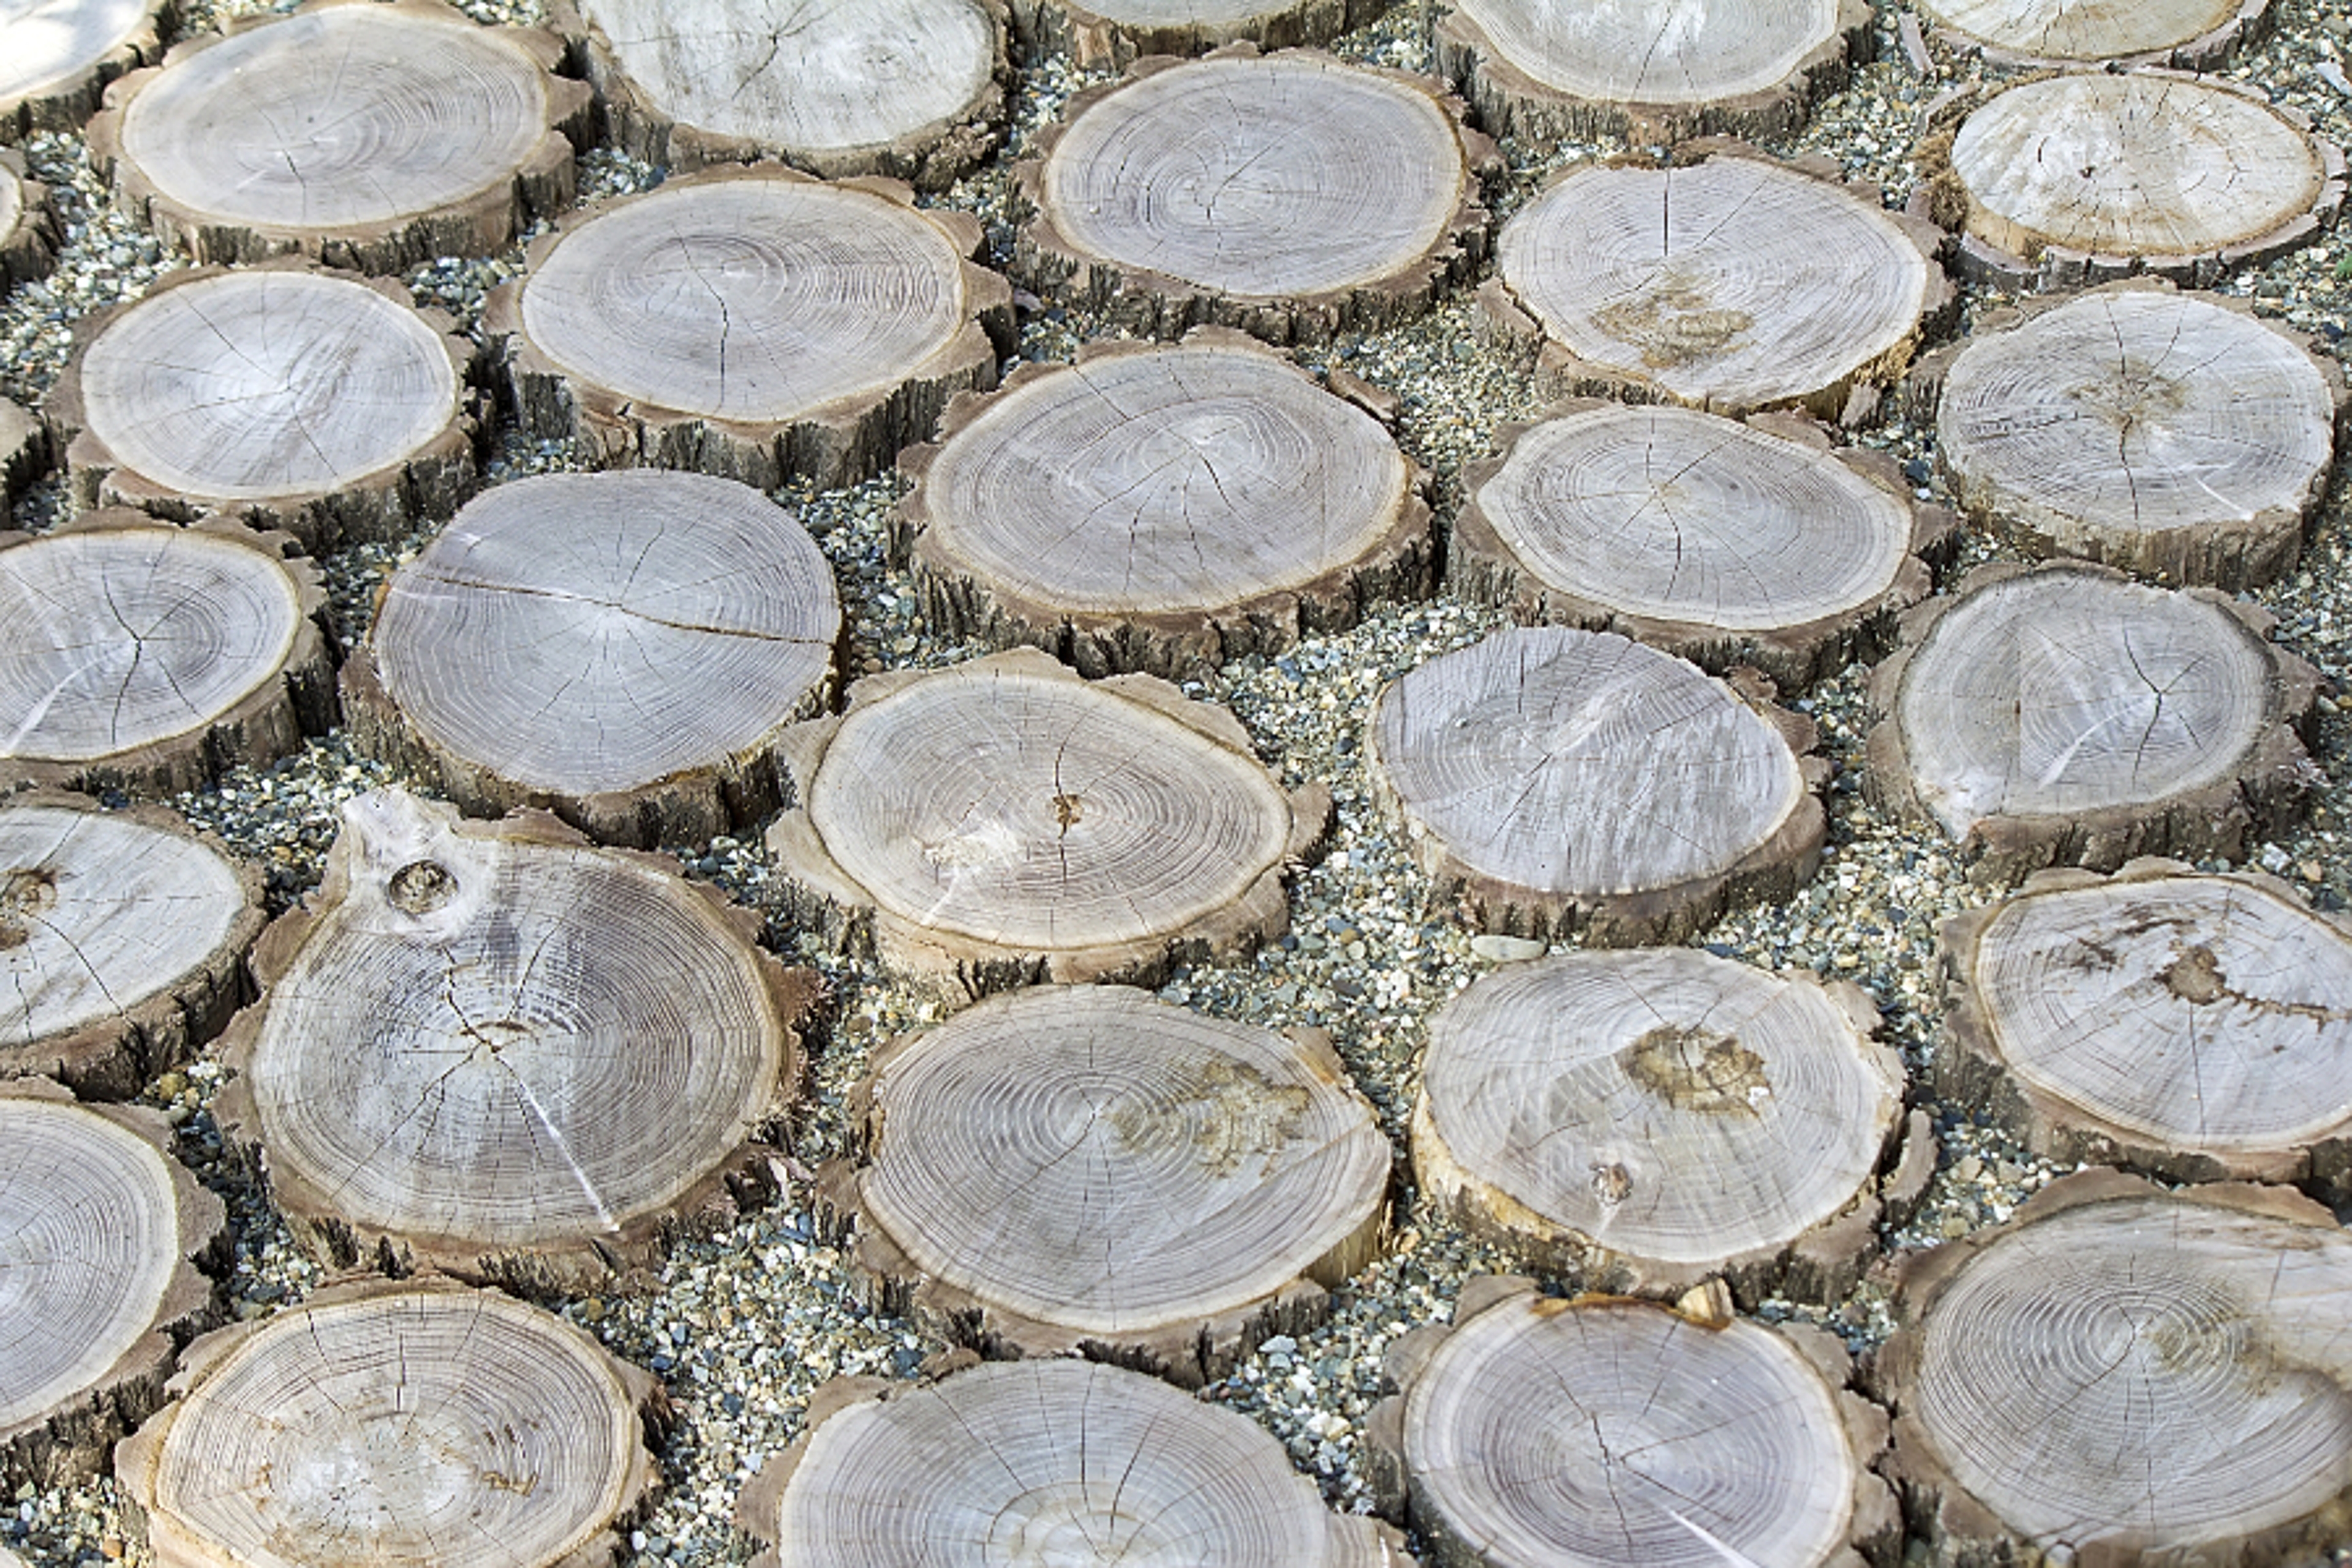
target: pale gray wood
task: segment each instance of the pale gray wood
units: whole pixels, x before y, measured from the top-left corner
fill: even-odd
[[[1899,1331],[1879,1356],[1877,1375],[1900,1411],[1891,1472],[1911,1498],[1933,1564],[1973,1563],[2063,1543],[2081,1560],[2124,1564],[2177,1563],[2192,1556],[2262,1568],[2316,1562],[2338,1541],[2352,1490],[2352,1360],[2341,1305],[2352,1285],[2352,1242],[2326,1209],[2288,1189],[2232,1185],[2167,1193],[2111,1171],[2089,1171],[2045,1187],[2007,1224],[1914,1258],[1895,1300]]]
[[[641,1411],[659,1395],[652,1377],[610,1355],[585,1332],[525,1302],[429,1279],[341,1284],[268,1319],[227,1328],[194,1344],[175,1387],[182,1394],[121,1447],[116,1468],[123,1489],[143,1515],[156,1568],[240,1568],[247,1564],[369,1563],[428,1568],[462,1562],[486,1568],[599,1568],[625,1558],[624,1528],[655,1478]]]
[[[1382,8],[1378,0],[1012,0],[1013,28],[1034,56],[1067,51],[1081,68],[1129,65],[1140,56],[1192,56],[1234,43],[1248,42],[1267,49],[1323,43],[1373,20]]]
[[[14,148],[0,148],[0,289],[6,289],[46,274],[54,263],[60,237],[49,205],[47,187],[29,179],[24,156]],[[5,463],[7,432],[0,428],[0,463]]]
[[[842,612],[829,563],[793,516],[743,484],[694,474],[635,471],[529,477],[484,492],[386,584],[365,646],[343,668],[346,717],[362,745],[423,763],[462,806],[484,815],[522,804],[549,805],[600,839],[642,845],[704,838],[774,808],[773,754],[781,731],[829,697]]]
[[[42,423],[15,403],[0,398],[0,521],[20,496],[47,467],[48,443]]]
[[[2268,26],[2270,0],[2139,0],[2120,6],[2106,0],[1923,0],[1919,9],[1952,43],[1979,49],[1989,58],[2003,64],[2043,65],[2126,60],[2205,70],[2227,62],[2240,44],[2262,33]]]
[[[37,131],[78,132],[98,105],[100,91],[109,80],[159,56],[158,0],[0,0],[0,142],[13,141]]]
[[[1325,1037],[1284,1035],[1202,1016],[1121,986],[1047,986],[989,999],[891,1048],[856,1091],[869,1142],[853,1174],[860,1264],[953,1335],[1043,1355],[1094,1345],[1191,1384],[1214,1378],[1261,1339],[1319,1316],[1323,1292],[1370,1262],[1385,1220],[1390,1148]]]

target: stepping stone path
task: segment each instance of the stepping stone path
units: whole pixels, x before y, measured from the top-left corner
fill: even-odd
[[[1276,654],[1303,636],[1352,626],[1366,602],[1425,591],[1432,566],[1424,476],[1370,414],[1321,390],[1280,356],[1236,332],[1208,327],[1175,348],[1103,342],[1081,348],[1075,366],[1024,366],[998,394],[951,406],[936,446],[911,447],[899,461],[919,485],[899,510],[926,615],[943,635],[1045,647],[1088,676],[1138,668],[1174,679],[1202,674],[1244,653]]]
[[[2271,0],[2140,0],[2125,6],[2101,0],[1922,0],[1917,10],[1949,45],[1979,50],[1994,64],[2043,66],[2117,61],[2169,65],[2187,70],[2208,70],[2226,63],[2242,44],[2266,27]]]
[[[28,178],[24,156],[13,148],[0,149],[0,289],[13,287],[47,273],[54,261],[58,237],[45,187]]]
[[[97,110],[103,86],[125,71],[160,58],[159,0],[6,0],[0,4],[0,142],[12,142],[38,132],[79,132]]]
[[[478,497],[385,586],[366,645],[343,666],[346,721],[360,746],[415,766],[468,811],[489,816],[520,805],[549,805],[601,841],[641,845],[700,841],[772,811],[778,801],[773,754],[783,727],[821,706],[830,692],[842,611],[829,565],[796,519],[751,488],[702,475],[649,472],[543,475],[506,483]]]
[[[1322,43],[1372,21],[1381,10],[1376,0],[1011,0],[1014,29],[1034,56],[1066,49],[1080,67],[1126,66],[1143,56],[1190,56],[1243,41],[1268,49]]]

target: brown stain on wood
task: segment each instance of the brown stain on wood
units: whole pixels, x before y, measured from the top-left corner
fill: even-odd
[[[2115,427],[2120,434],[2128,435],[2135,426],[2179,414],[2189,403],[2185,384],[2151,365],[2127,357],[2117,375],[2103,375],[2072,389],[2071,395],[2080,405]]]
[[[406,914],[422,915],[446,904],[457,893],[457,879],[445,867],[429,860],[419,860],[401,867],[392,874],[387,886],[389,902]]]
[[[2298,1003],[2255,995],[2231,987],[2228,976],[2210,947],[2200,943],[2189,946],[2158,975],[2172,995],[2193,1005],[2208,1005],[2225,1001],[2236,1003],[2256,1012],[2302,1017],[2321,1025],[2345,1022],[2352,1016],[2344,1010],[2313,1003]]]
[[[37,920],[58,901],[56,874],[43,867],[12,868],[0,878],[0,952],[21,946],[30,939],[26,925]]]
[[[1753,317],[1745,311],[1717,308],[1702,287],[1702,281],[1668,269],[1631,297],[1594,312],[1593,320],[1602,330],[1639,349],[1643,363],[1655,370],[1719,356],[1737,344],[1753,325]]]
[[[1247,1159],[1263,1156],[1265,1175],[1274,1174],[1276,1153],[1297,1136],[1298,1123],[1312,1103],[1312,1093],[1303,1086],[1275,1083],[1253,1067],[1223,1058],[1213,1058],[1181,1069],[1169,1096],[1127,1099],[1108,1114],[1124,1151],[1133,1152],[1151,1148],[1168,1137],[1172,1114],[1184,1115],[1185,1131],[1203,1168],[1217,1177],[1232,1177]]]
[[[1688,1026],[1664,1026],[1647,1032],[1619,1055],[1623,1068],[1632,1079],[1677,1110],[1709,1114],[1759,1115],[1758,1102],[1771,1091],[1761,1058],[1731,1037]]]

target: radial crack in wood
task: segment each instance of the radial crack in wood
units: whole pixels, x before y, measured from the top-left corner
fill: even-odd
[[[1082,91],[1013,174],[1032,215],[1015,237],[1014,268],[1042,291],[1079,301],[1149,335],[1171,336],[1200,321],[1231,325],[1278,342],[1326,340],[1341,330],[1377,330],[1426,310],[1447,283],[1466,274],[1484,252],[1486,218],[1477,178],[1495,159],[1491,142],[1461,126],[1459,102],[1436,92],[1427,79],[1349,65],[1317,50],[1261,55],[1241,44],[1192,62],[1146,58],[1122,79]]]
[[[2228,63],[2241,47],[2263,36],[2270,26],[2271,0],[2136,0],[2126,5],[2108,0],[1921,0],[1918,10],[1946,43],[1979,51],[1987,60],[2001,65],[2034,67],[2117,63],[2168,65],[2185,70],[2210,70]]]
[[[26,784],[155,796],[194,789],[233,764],[266,764],[299,748],[304,734],[324,731],[334,721],[332,668],[320,624],[326,600],[317,567],[289,552],[292,541],[216,519],[182,530],[139,514],[109,509],[46,536],[0,535],[0,621],[12,630],[0,643],[0,788]]]
[[[1424,475],[1371,416],[1319,388],[1279,356],[1239,334],[1208,327],[1174,348],[1127,343],[1087,345],[1074,366],[1026,366],[992,397],[959,399],[949,410],[939,446],[911,447],[899,460],[918,487],[901,504],[896,531],[911,544],[915,580],[929,623],[945,636],[1041,646],[1090,676],[1139,668],[1176,679],[1201,674],[1244,654],[1276,654],[1307,635],[1352,626],[1368,601],[1425,593],[1433,565]]]
[[[1173,964],[1244,952],[1287,930],[1286,875],[1320,843],[1330,816],[1329,793],[1318,784],[1286,793],[1255,756],[1246,733],[1227,710],[1188,700],[1163,679],[1137,674],[1090,683],[1035,649],[1015,649],[934,672],[871,676],[852,687],[847,714],[796,727],[784,752],[799,804],[781,816],[765,838],[798,917],[841,943],[876,946],[884,963],[973,995],[1042,980],[1120,979],[1153,984]]]
[[[1675,939],[1701,928],[1736,900],[1782,896],[1811,876],[1826,828],[1817,787],[1826,779],[1811,721],[1770,705],[1766,689],[1735,689],[1680,659],[1609,634],[1544,626],[1502,632],[1421,666],[1384,689],[1370,722],[1369,769],[1377,797],[1401,822],[1413,858],[1432,879],[1431,898],[1477,929],[1538,937],[1576,933],[1612,946]]]
[[[1720,671],[1747,663],[1787,688],[1799,688],[1877,649],[1895,614],[1927,595],[1930,577],[1916,552],[1940,544],[1952,522],[1942,508],[1917,507],[1892,458],[1856,449],[1832,450],[1818,427],[1780,416],[1744,424],[1674,407],[1636,407],[1578,400],[1535,426],[1505,426],[1497,434],[1503,455],[1470,466],[1463,475],[1466,499],[1450,536],[1448,585],[1467,598],[1507,606],[1519,620],[1612,630]]]
[[[2115,1172],[2093,1170],[2053,1183],[2000,1226],[1915,1257],[1905,1268],[1895,1301],[1898,1331],[1878,1355],[1874,1374],[1898,1413],[1887,1474],[1904,1489],[1930,1564],[2062,1559],[2126,1567],[2200,1559],[2261,1568],[2315,1563],[2343,1539],[2352,1503],[2352,1368],[2341,1305],[2352,1285],[2352,1242],[2324,1208],[2289,1189],[2231,1184],[2169,1193]]]
[[[466,1277],[562,1289],[609,1282],[609,1271],[649,1263],[677,1233],[724,1217],[767,1184],[765,1150],[755,1141],[797,1089],[802,1063],[797,1026],[816,991],[809,972],[785,969],[753,945],[758,918],[676,875],[673,861],[587,847],[575,831],[541,814],[480,825],[394,789],[350,801],[319,892],[265,932],[254,960],[265,996],[233,1023],[220,1054],[236,1074],[214,1109],[226,1139],[261,1155],[278,1205],[306,1247],[342,1267],[367,1257],[404,1268],[421,1262]]]
[[[117,1476],[144,1520],[156,1568],[319,1568],[353,1563],[425,1568],[461,1562],[480,1568],[588,1568],[625,1559],[625,1529],[657,1478],[645,1427],[665,1408],[660,1384],[555,1316],[507,1297],[431,1278],[334,1286],[269,1319],[239,1324],[197,1341],[173,1388],[179,1395],[118,1451]]]
[[[160,16],[166,8],[159,0],[0,0],[0,142],[12,142],[41,131],[78,134],[97,108],[104,85],[126,71],[161,57]]]
[[[1049,986],[988,999],[932,1031],[894,1042],[851,1096],[866,1143],[860,1159],[831,1167],[824,1184],[856,1214],[856,1260],[894,1306],[994,1354],[1050,1355],[1076,1350],[1197,1385],[1219,1377],[1265,1336],[1299,1331],[1322,1316],[1329,1288],[1370,1262],[1384,1226],[1391,1153],[1367,1104],[1319,1031],[1288,1037],[1195,1015],[1122,986]]]
[[[1883,717],[1868,735],[1866,784],[1883,805],[1941,826],[1989,878],[2063,862],[2109,870],[2140,853],[2238,858],[2249,836],[2270,837],[2295,820],[2318,773],[2292,727],[2307,720],[2319,678],[2306,662],[2264,638],[2271,621],[2262,610],[2209,589],[2169,591],[2138,585],[2108,568],[2063,563],[2034,569],[2002,563],[1980,568],[1905,617],[1902,647],[1873,672],[1871,703]]]
[[[54,263],[61,238],[45,186],[29,179],[24,156],[13,148],[0,148],[0,291],[47,274]]]
[[[772,812],[780,802],[773,757],[784,726],[826,705],[843,618],[830,565],[793,515],[746,486],[704,476],[646,471],[545,475],[520,479],[480,494],[384,588],[366,645],[343,667],[345,717],[356,744],[418,768],[469,812],[488,816],[522,805],[550,807],[601,841],[642,846],[700,841]]]
[[[795,473],[831,487],[871,475],[910,441],[926,438],[952,393],[996,384],[997,343],[1012,333],[1011,286],[967,258],[982,243],[978,220],[947,209],[916,209],[907,187],[880,180],[828,184],[773,165],[709,170],[574,217],[532,246],[527,276],[495,289],[485,307],[485,334],[505,342],[505,371],[522,428],[541,438],[567,440],[593,464],[691,468],[772,489]]]
[[[1378,0],[1011,0],[1014,32],[1034,58],[1068,52],[1080,68],[1127,67],[1141,57],[1195,55],[1244,41],[1268,49],[1324,43],[1374,20],[1383,7]]]
[[[0,1083],[0,1481],[51,1488],[86,1481],[102,1466],[110,1445],[160,1405],[178,1342],[208,1323],[215,1310],[215,1289],[196,1265],[226,1257],[226,1209],[172,1154],[173,1130],[158,1112],[136,1106],[79,1106],[66,1089],[39,1079]]]

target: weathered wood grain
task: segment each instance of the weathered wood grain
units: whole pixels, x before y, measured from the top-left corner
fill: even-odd
[[[13,402],[0,398],[0,521],[4,521],[17,500],[48,467],[49,448],[47,431],[41,421]]]
[[[1980,52],[1986,59],[2003,65],[2038,67],[2114,62],[2170,66],[2186,70],[2209,70],[2227,63],[2242,47],[2268,31],[2272,0],[2137,0],[2126,5],[2103,0],[1924,0],[1918,9],[1947,44]]]
[[[1375,0],[1011,0],[1014,31],[1033,58],[1067,51],[1081,68],[1127,67],[1141,57],[1194,55],[1243,41],[1268,50],[1325,42],[1371,21],[1383,7]]]
[[[54,263],[60,237],[46,187],[29,178],[23,155],[13,148],[0,148],[0,290],[47,274]]]
[[[124,72],[161,58],[160,18],[168,8],[158,0],[0,0],[0,142],[12,142],[37,132],[79,132],[98,107],[104,85]]]

